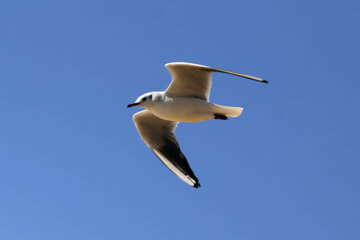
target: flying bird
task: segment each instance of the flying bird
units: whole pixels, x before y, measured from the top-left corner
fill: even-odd
[[[181,62],[175,62],[164,65],[172,76],[172,80],[166,91],[146,93],[137,98],[135,102],[128,105],[127,107],[139,106],[145,109],[133,115],[133,120],[141,138],[145,143],[166,166],[183,181],[196,188],[200,187],[199,181],[192,170],[186,158],[182,152],[174,132],[180,122],[198,122],[213,119],[225,120],[229,117],[239,117],[244,108],[217,105],[209,102],[209,97],[212,83],[211,76],[212,72],[217,72],[230,74],[260,82],[269,83],[265,80],[260,78],[238,73],[213,68],[206,66],[196,64]]]

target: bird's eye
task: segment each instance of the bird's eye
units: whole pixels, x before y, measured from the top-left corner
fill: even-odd
[[[146,99],[146,97],[144,97],[144,99],[143,97],[141,101],[145,101]]]

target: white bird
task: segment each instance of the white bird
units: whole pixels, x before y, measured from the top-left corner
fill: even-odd
[[[196,188],[200,187],[199,181],[190,167],[186,158],[181,151],[174,132],[179,122],[197,122],[212,119],[218,119],[225,120],[229,117],[238,117],[242,112],[244,108],[223,106],[209,103],[209,98],[211,86],[211,72],[218,72],[230,74],[265,83],[269,83],[266,80],[248,75],[217,69],[201,65],[182,62],[167,63],[165,66],[172,75],[172,81],[167,89],[163,92],[151,92],[141,95],[135,102],[128,105],[127,107],[139,106],[146,109],[133,115],[133,120],[141,138],[146,144],[167,167],[182,180],[188,184]]]

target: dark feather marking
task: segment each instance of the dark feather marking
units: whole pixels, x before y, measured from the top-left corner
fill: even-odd
[[[199,181],[198,179],[193,172],[186,158],[181,151],[178,144],[173,142],[174,141],[167,141],[162,147],[157,150],[162,154],[177,168],[183,173],[186,175],[188,175],[195,181],[194,186],[196,188],[200,187]],[[160,159],[159,155],[157,157]]]

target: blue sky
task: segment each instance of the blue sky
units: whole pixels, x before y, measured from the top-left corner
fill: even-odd
[[[0,240],[123,239],[287,239],[348,239],[360,239],[359,110],[360,4],[356,1],[39,1],[15,1],[0,2]],[[132,122],[132,115],[140,109],[126,109],[126,105],[143,93],[166,89],[171,77],[163,65],[173,61],[186,61],[262,77],[270,81],[269,85],[221,74],[214,74],[211,101],[219,104],[245,107],[242,117],[225,121],[214,120],[192,124],[180,124],[176,132],[181,146],[202,186],[199,190],[188,186],[169,171],[142,142]]]

